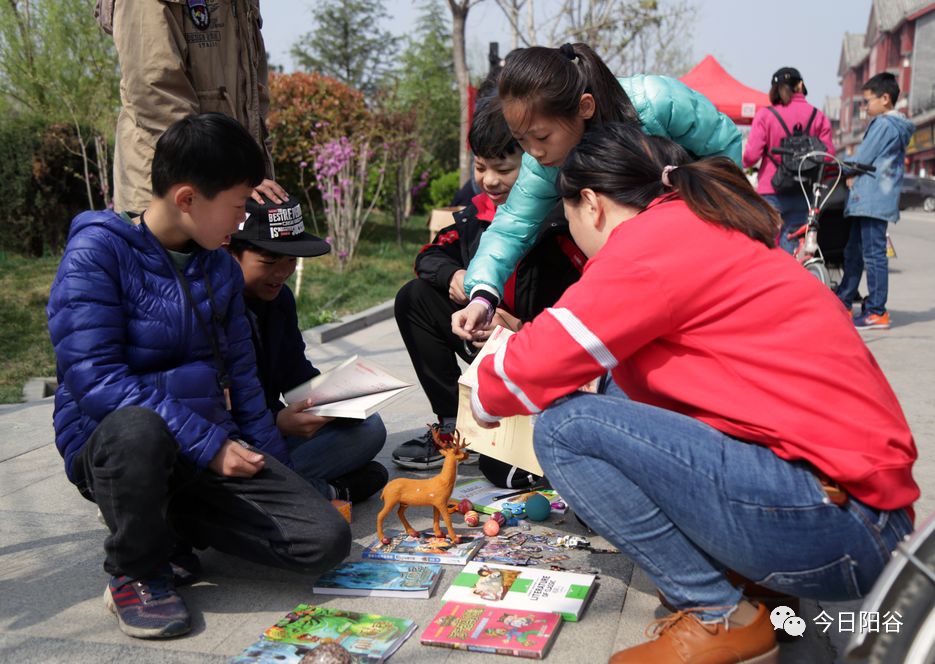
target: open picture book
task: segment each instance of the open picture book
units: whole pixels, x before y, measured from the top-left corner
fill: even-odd
[[[320,416],[365,419],[409,389],[412,385],[398,378],[376,363],[355,355],[333,369],[323,373],[284,394],[285,402],[289,404],[308,399],[312,400],[313,406],[305,411]]]

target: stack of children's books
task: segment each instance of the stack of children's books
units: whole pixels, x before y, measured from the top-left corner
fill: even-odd
[[[476,562],[471,562],[458,574],[442,598],[446,603],[420,637],[421,644],[534,658],[545,657],[555,638],[563,620],[578,621],[596,586],[595,575]]]

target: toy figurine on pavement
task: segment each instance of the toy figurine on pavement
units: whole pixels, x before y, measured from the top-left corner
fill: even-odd
[[[441,434],[439,425],[432,425],[431,434],[435,445],[444,458],[444,463],[438,475],[429,479],[418,479],[400,478],[393,480],[386,485],[381,494],[384,505],[377,518],[377,538],[386,545],[390,539],[384,536],[382,526],[384,519],[394,506],[398,505],[397,514],[408,535],[415,537],[420,535],[405,518],[405,511],[411,505],[432,506],[434,531],[435,537],[443,537],[439,522],[440,516],[444,518],[449,539],[456,544],[460,542],[460,537],[455,533],[448,508],[448,504],[457,474],[458,463],[466,459],[469,454],[466,448],[468,443],[461,440],[460,433],[456,430],[450,435]]]

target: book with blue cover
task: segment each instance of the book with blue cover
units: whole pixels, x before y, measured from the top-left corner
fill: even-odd
[[[447,564],[452,565],[463,565],[473,557],[486,539],[481,535],[460,535],[460,543],[455,544],[445,537],[436,537],[432,534],[412,537],[398,531],[387,531],[386,535],[390,540],[390,544],[383,544],[375,537],[362,552],[361,557],[365,559]]]
[[[395,597],[424,599],[430,597],[441,577],[441,568],[439,564],[423,563],[379,561],[361,561],[342,564],[321,576],[313,588],[315,594],[333,595]]]

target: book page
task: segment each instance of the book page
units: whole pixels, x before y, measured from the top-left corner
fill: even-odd
[[[303,411],[316,415],[326,417],[339,417],[355,419],[365,419],[376,411],[407,391],[408,386],[396,389],[352,398],[311,407]]]
[[[293,389],[283,396],[288,404],[311,398],[315,406],[327,404],[357,397],[409,387],[410,384],[396,377],[378,364],[355,355],[334,369],[319,375],[308,382]]]

